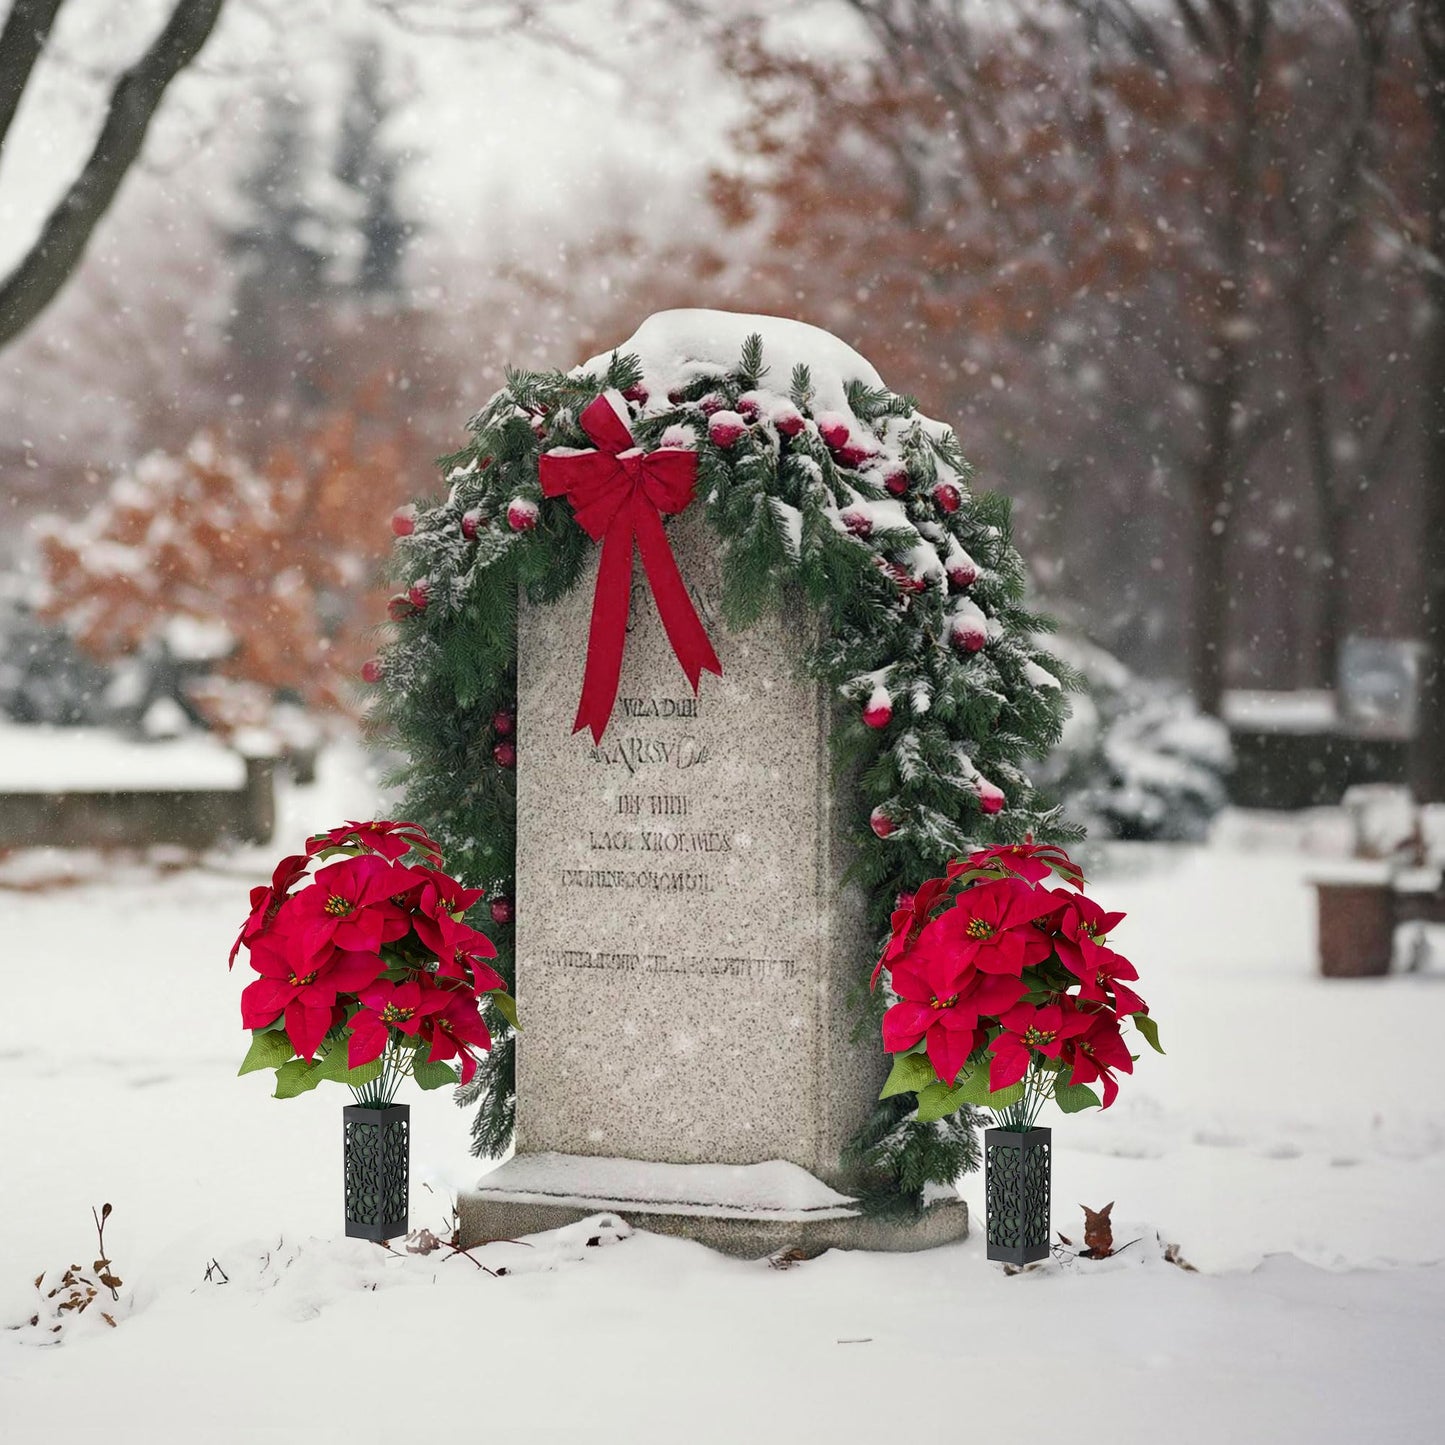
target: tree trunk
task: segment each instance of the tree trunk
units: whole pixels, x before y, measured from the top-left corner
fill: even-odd
[[[1338,503],[1334,461],[1331,455],[1330,426],[1326,376],[1328,347],[1321,310],[1322,300],[1317,295],[1299,294],[1292,301],[1302,379],[1301,409],[1307,465],[1314,497],[1320,553],[1306,568],[1317,604],[1318,628],[1310,666],[1312,683],[1330,689],[1336,685],[1339,652],[1345,623],[1344,595],[1345,549],[1349,512]]]
[[[1421,622],[1426,651],[1423,659],[1420,726],[1415,752],[1414,782],[1420,800],[1445,801],[1445,277],[1431,274],[1428,287],[1432,316],[1422,405],[1425,423],[1423,512],[1421,520]],[[1435,254],[1445,259],[1445,188],[1435,199]],[[1445,132],[1442,128],[1440,166],[1445,172]]]
[[[1220,375],[1208,387],[1205,394],[1205,445],[1193,479],[1194,508],[1193,512],[1192,567],[1194,590],[1190,636],[1190,671],[1192,691],[1200,710],[1213,716],[1221,715],[1231,606],[1228,560],[1230,539],[1233,447],[1230,427],[1238,387],[1238,372],[1233,351],[1226,350]]]
[[[1420,728],[1414,752],[1413,780],[1419,799],[1445,802],[1445,0],[1428,0],[1416,14],[1431,85],[1427,95],[1434,136],[1425,193],[1430,226],[1429,247],[1437,265],[1426,272],[1425,283],[1431,327],[1423,352],[1426,361],[1422,399],[1424,488],[1420,562],[1422,636],[1426,649],[1422,672]]]

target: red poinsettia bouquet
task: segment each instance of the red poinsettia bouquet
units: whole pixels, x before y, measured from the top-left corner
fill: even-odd
[[[303,853],[282,859],[268,885],[251,890],[251,910],[230,953],[231,965],[244,945],[257,978],[242,991],[240,1014],[253,1039],[239,1073],[274,1067],[277,1073],[276,1098],[293,1097],[329,1080],[348,1084],[361,1104],[385,1108],[408,1076],[425,1090],[470,1080],[492,1039],[480,1008],[483,998],[515,1025],[515,1008],[502,977],[485,961],[497,957],[492,940],[462,920],[484,891],[465,887],[443,870],[439,847],[416,823],[351,822],[308,840]]]
[[[916,1092],[919,1121],[937,1120],[967,1105],[989,1107],[1007,1128],[1029,1129],[1050,1099],[1066,1113],[1114,1103],[1120,1074],[1132,1073],[1135,1058],[1122,1031],[1127,1023],[1159,1053],[1157,1026],[1134,986],[1139,975],[1133,965],[1107,943],[1124,914],[1106,911],[1085,893],[1082,872],[1061,847],[1029,842],[977,851],[898,901],[889,941],[873,975],[874,988],[886,971],[895,1001],[882,1017],[882,1042],[895,1061],[881,1097]]]

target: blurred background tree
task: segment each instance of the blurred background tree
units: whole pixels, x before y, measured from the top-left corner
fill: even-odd
[[[353,470],[354,504],[376,519],[364,566],[380,566],[394,500],[435,485],[428,463],[513,362],[555,364],[600,349],[667,304],[796,314],[836,331],[959,427],[982,482],[1016,496],[1020,543],[1072,626],[1142,678],[1187,688],[1204,714],[1219,714],[1228,688],[1330,688],[1345,635],[1418,638],[1430,645],[1426,718],[1440,715],[1445,598],[1445,221],[1445,0],[1014,0],[984,8],[951,0],[819,0],[783,9],[759,0],[613,0],[603,5],[442,5],[386,0],[295,7],[277,30],[265,5],[234,0],[178,101],[214,119],[159,177],[145,160],[72,284],[0,365],[0,470],[16,517],[52,512],[52,549],[157,450],[183,469],[200,434],[241,473],[262,478],[366,399],[360,426],[396,464]],[[1416,762],[1423,787],[1445,797],[1445,747],[1426,726]],[[170,592],[148,592],[160,626]]]
[[[45,615],[65,622],[89,655],[111,662],[164,648],[170,656],[214,662],[187,690],[186,699],[209,724],[224,732],[267,725],[277,704],[292,702],[319,713],[352,712],[356,674],[371,649],[369,632],[384,612],[375,561],[390,535],[386,516],[405,497],[404,482],[419,440],[376,405],[385,389],[378,385],[324,414],[293,443],[280,443],[254,462],[215,433],[203,433],[179,454],[153,453],[111,485],[107,498],[78,523],[55,518],[39,531],[50,593]]]

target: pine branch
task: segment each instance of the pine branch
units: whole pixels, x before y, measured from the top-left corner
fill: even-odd
[[[761,335],[754,332],[746,338],[742,348],[741,360],[737,376],[737,384],[740,390],[751,390],[757,388],[768,370],[763,361],[763,347]]]

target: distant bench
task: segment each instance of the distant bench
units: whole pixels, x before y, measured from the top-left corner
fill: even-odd
[[[1392,961],[1395,930],[1400,924],[1414,922],[1445,924],[1445,880],[1439,871],[1415,870],[1399,875],[1378,864],[1378,873],[1366,863],[1334,876],[1315,878],[1318,910],[1320,972],[1327,977],[1375,977],[1388,973]]]
[[[0,726],[0,849],[40,847],[139,848],[162,844],[202,850],[228,841],[269,843],[275,826],[274,758],[242,755],[207,737],[150,743],[132,742],[101,730]]]

